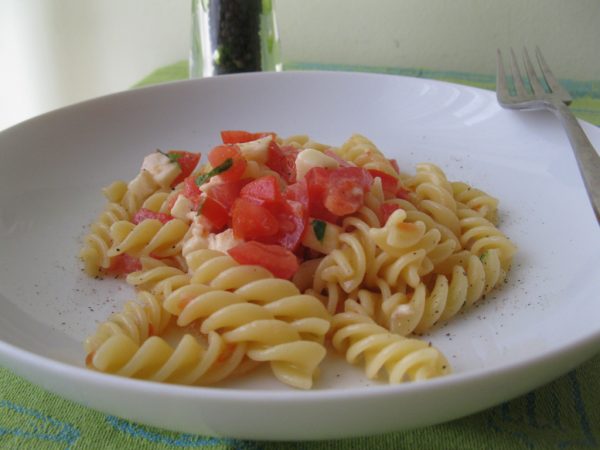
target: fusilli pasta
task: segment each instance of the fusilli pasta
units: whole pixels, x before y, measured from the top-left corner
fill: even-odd
[[[337,149],[302,135],[283,138],[274,133],[222,132],[222,144],[209,151],[208,162],[197,167],[201,155],[181,151],[155,152],[146,157],[137,176],[130,182],[116,181],[103,190],[109,202],[84,239],[80,256],[89,275],[122,275],[138,296],[108,318],[85,340],[86,364],[95,370],[131,377],[181,384],[208,385],[245,373],[266,362],[278,380],[299,389],[312,388],[329,348],[344,355],[349,363],[363,365],[367,377],[396,383],[428,379],[450,373],[450,365],[440,351],[417,337],[483,298],[505,280],[517,248],[498,227],[498,199],[462,181],[450,181],[440,167],[430,163],[417,164],[414,175],[400,170],[395,160],[389,159],[366,137],[354,134]]]

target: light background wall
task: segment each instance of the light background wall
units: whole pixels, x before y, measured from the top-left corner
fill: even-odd
[[[600,80],[600,0],[276,0],[275,4],[280,30],[283,62],[302,62],[426,69],[493,74],[495,69],[494,51],[498,47],[502,48],[540,45],[556,74],[563,78],[583,80]],[[191,0],[0,0],[0,129],[40,113],[85,99],[126,89],[155,69],[188,58]]]

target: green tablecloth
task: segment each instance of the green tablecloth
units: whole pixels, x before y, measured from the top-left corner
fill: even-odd
[[[50,393],[16,376],[6,369],[0,368],[0,449],[79,449],[102,448],[168,449],[183,448],[212,449],[353,449],[357,448],[386,449],[464,449],[469,448],[502,449],[559,449],[600,448],[600,354],[573,371],[551,383],[521,397],[481,413],[440,425],[420,429],[377,436],[333,441],[309,442],[256,442],[214,438],[170,432],[133,423],[86,408]],[[314,69],[371,71],[445,80],[490,89],[494,89],[494,76],[409,69],[327,66],[300,64],[293,64],[285,68],[302,70]],[[572,108],[578,117],[600,126],[600,81],[583,82],[562,80],[575,99]],[[183,62],[157,70],[135,86],[139,86],[187,78],[187,64]]]

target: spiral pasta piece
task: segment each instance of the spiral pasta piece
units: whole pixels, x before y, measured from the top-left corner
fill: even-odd
[[[142,266],[141,270],[132,272],[126,276],[126,282],[130,285],[142,290],[150,291],[157,295],[161,295],[164,298],[176,289],[189,283],[191,279],[190,275],[178,268],[166,264],[158,260],[143,256],[140,260]]]
[[[354,134],[339,148],[335,150],[337,154],[346,160],[352,162],[357,166],[367,169],[375,169],[398,178],[396,170],[390,162],[369,139],[359,134]]]
[[[174,201],[174,197],[176,197],[180,194],[180,190],[172,190],[174,191],[166,192],[160,191],[154,193],[144,200],[140,207],[154,212],[163,213],[170,213],[170,209],[169,206],[172,206]]]
[[[87,274],[91,276],[97,276],[101,269],[107,269],[110,265],[110,250],[112,243],[112,239],[110,233],[110,229],[113,224],[128,218],[128,213],[123,207],[116,203],[108,203],[105,208],[96,221],[90,226],[90,232],[84,239],[84,244],[79,254],[84,264],[84,268]]]
[[[438,350],[419,340],[400,336],[389,331],[364,315],[352,312],[345,312],[334,315],[332,325],[332,345],[339,352],[345,355],[348,363],[355,364],[362,360],[367,377],[371,379],[377,379],[385,370],[389,382],[394,384],[409,381],[423,380],[443,375],[449,372],[450,368],[446,359]]]
[[[167,326],[171,318],[171,314],[162,308],[161,302],[151,293],[142,291],[138,293],[136,300],[127,302],[121,312],[112,314],[107,321],[100,324],[95,333],[87,338],[84,343],[84,347],[87,353],[95,352],[106,340],[115,335],[124,335],[128,337],[136,344],[140,344],[150,336],[161,335]]]
[[[489,250],[484,258],[480,258],[466,251],[453,255],[445,264],[446,268],[442,268],[443,273],[436,275],[432,288],[421,282],[412,292],[397,292],[381,301],[381,315],[378,316],[379,322],[384,324],[393,332],[404,336],[413,333],[422,333],[428,330],[440,321],[446,321],[458,313],[463,307],[467,307],[484,297],[488,293],[504,278],[498,250]]]
[[[185,334],[174,348],[162,338],[155,336],[148,338],[140,345],[124,334],[113,335],[88,356],[87,362],[88,366],[99,371],[123,376],[163,382],[192,385],[210,385],[245,372],[254,367],[253,363],[248,364],[245,358],[246,344],[233,345],[228,344],[216,333],[209,333],[206,347],[190,334]]]
[[[136,225],[128,221],[119,221],[114,223],[110,229],[110,234],[113,241],[112,247],[108,251],[108,256],[114,256],[125,253],[135,256],[152,256],[160,258],[165,257],[174,256],[181,252],[181,242],[190,225],[178,219],[172,219],[164,224],[156,219],[146,219]]]
[[[463,182],[451,182],[452,189],[455,200],[470,209],[474,211],[495,225],[497,222],[497,216],[498,200],[490,195]]]
[[[307,389],[312,386],[318,364],[324,358],[326,351],[322,344],[311,340],[304,340],[296,327],[289,323],[275,318],[269,309],[254,303],[248,303],[235,294],[227,291],[207,290],[186,303],[174,303],[168,298],[164,307],[179,312],[177,322],[179,326],[183,327],[194,322],[201,322],[200,331],[205,334],[218,330],[226,342],[238,344],[245,343],[249,345],[248,356],[255,361],[270,361],[273,372],[278,379],[294,387]],[[288,345],[300,340],[304,344]],[[295,348],[300,350],[297,352],[289,352]],[[329,329],[329,322],[325,320],[327,327]]]
[[[417,164],[416,175],[407,182],[409,188],[414,191],[418,208],[430,216],[437,222],[441,224],[457,236],[460,236],[460,226],[457,214],[457,205],[453,195],[452,187],[442,170],[433,164]]]
[[[457,212],[460,218],[461,234],[460,239],[463,246],[477,256],[481,257],[486,251],[493,249],[497,249],[502,267],[506,271],[509,269],[513,256],[516,252],[516,246],[509,240],[507,236],[494,226],[492,222],[483,217],[473,210],[466,208],[462,208]]]

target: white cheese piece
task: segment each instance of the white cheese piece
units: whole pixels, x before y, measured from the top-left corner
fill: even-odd
[[[178,195],[176,200],[171,209],[170,214],[174,217],[185,221],[194,219],[193,217],[189,217],[189,213],[193,211],[193,204],[188,198],[183,195]]]
[[[211,233],[208,237],[208,248],[212,250],[220,251],[226,254],[228,250],[244,242],[242,239],[235,238],[234,234],[232,229],[228,229],[218,234]]]
[[[157,190],[157,185],[154,180],[152,175],[145,171],[141,171],[135,178],[129,182],[127,189],[133,194],[135,198],[141,199],[145,199]]]
[[[267,163],[268,157],[268,151],[269,145],[272,139],[271,134],[256,140],[244,143],[239,143],[237,145],[245,159],[251,161],[255,161],[261,164]]]
[[[298,154],[295,162],[297,179],[302,179],[311,168],[316,167],[335,168],[339,167],[338,162],[333,158],[317,150],[311,148],[307,148]]]
[[[156,183],[163,188],[168,188],[181,172],[181,170],[178,164],[170,160],[169,157],[159,152],[155,152],[145,157],[142,166],[142,171],[148,172],[153,178]]]

